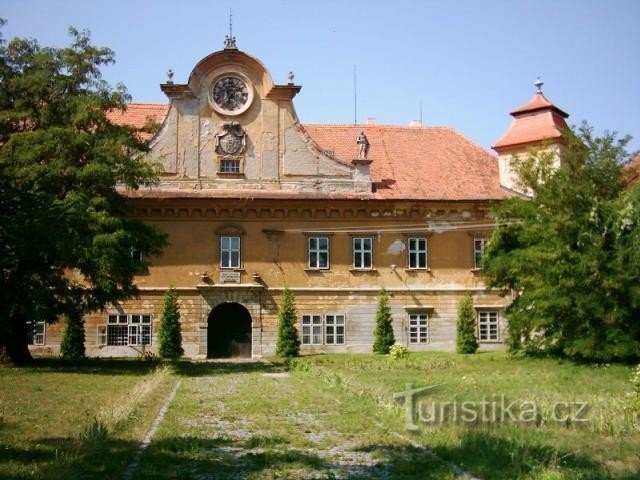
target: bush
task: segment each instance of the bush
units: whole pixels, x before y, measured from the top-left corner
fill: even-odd
[[[404,359],[408,357],[409,355],[409,351],[406,346],[398,344],[394,344],[390,349],[389,354],[390,357],[395,360]]]
[[[460,301],[458,307],[458,314],[456,328],[456,349],[458,353],[467,354],[471,354],[476,352],[478,348],[478,343],[476,337],[476,325],[473,308],[473,303],[471,295],[467,293]]]
[[[282,297],[282,301],[278,317],[278,333],[276,349],[276,354],[281,357],[297,357],[299,354],[300,342],[296,326],[297,316],[295,302],[295,297],[292,291],[285,287]]]
[[[373,353],[388,354],[395,341],[394,332],[393,332],[391,311],[390,311],[388,294],[384,288],[380,292],[378,298],[378,305],[376,315],[376,324],[374,332],[374,336]]]
[[[175,359],[181,357],[184,353],[182,346],[182,341],[180,319],[180,312],[178,302],[178,297],[175,290],[172,286],[165,294],[162,315],[158,337],[159,343],[159,350],[158,352],[161,357]]]
[[[66,324],[60,346],[61,352],[61,356],[66,359],[80,359],[85,357],[85,334],[84,321],[81,314],[77,313],[70,313],[65,316]]]

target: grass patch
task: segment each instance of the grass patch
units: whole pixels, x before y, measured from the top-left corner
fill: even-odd
[[[35,367],[0,369],[0,478],[27,479],[119,479],[179,376],[183,382],[162,424],[134,474],[135,479],[183,479],[356,478],[453,480],[457,465],[485,480],[631,480],[640,472],[640,431],[624,407],[631,367],[617,365],[596,367],[549,359],[518,359],[499,353],[464,355],[441,353],[414,353],[396,360],[385,356],[344,354],[310,356],[284,363],[204,363],[181,361],[172,364],[136,361],[93,360],[73,363],[56,360],[39,360]],[[393,394],[405,390],[407,383],[416,387],[443,384],[420,397],[422,404],[490,400],[495,395],[534,402],[540,410],[536,422],[523,424],[478,421],[467,423],[449,420],[429,425],[416,416],[418,431],[406,431],[404,405],[393,398]],[[550,421],[555,402],[588,402],[588,423]]]
[[[393,401],[393,393],[404,391],[408,383],[418,387],[439,384],[443,386],[430,391],[416,403],[427,411],[421,418],[430,420],[433,404],[437,413],[444,402],[457,402],[458,413],[463,402],[468,401],[477,406],[485,399],[489,402],[496,401],[496,418],[501,419],[501,397],[506,399],[506,407],[512,401],[528,401],[536,405],[537,421],[528,423],[496,422],[488,415],[488,421],[464,422],[453,420],[452,406],[445,407],[444,421],[428,423],[415,416],[420,430],[411,434],[415,441],[430,448],[441,457],[466,468],[483,478],[502,479],[584,479],[637,478],[640,470],[640,431],[624,407],[625,395],[630,388],[628,381],[631,369],[622,365],[590,366],[554,359],[511,358],[502,353],[485,353],[473,355],[462,355],[442,353],[413,353],[405,360],[393,360],[383,356],[363,355],[321,355],[298,360],[292,367],[317,376],[325,382],[353,395],[372,399],[393,418],[404,420],[404,406]],[[581,413],[587,422],[554,421],[554,408],[560,401],[569,404],[567,414],[576,412],[579,404],[585,403],[589,406]],[[398,424],[390,420],[387,428],[398,428]]]
[[[95,360],[72,362],[50,359],[37,359],[33,366],[20,368],[0,368],[0,478],[40,479],[99,478],[120,478],[139,442],[146,432],[161,403],[174,383],[174,375],[171,370],[154,363],[135,361]]]

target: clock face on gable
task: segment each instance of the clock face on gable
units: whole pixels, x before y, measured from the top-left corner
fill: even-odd
[[[252,90],[249,82],[238,75],[230,74],[218,78],[212,84],[210,92],[211,101],[214,109],[220,113],[227,115],[237,115],[244,112],[249,107],[253,97]]]

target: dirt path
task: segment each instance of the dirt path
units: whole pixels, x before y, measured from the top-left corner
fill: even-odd
[[[452,469],[381,426],[376,406],[349,396],[312,376],[297,372],[290,374],[269,372],[269,366],[247,365],[228,368],[224,365],[213,366],[210,374],[185,379],[158,433],[145,454],[134,478],[254,479],[283,478],[299,479],[354,478],[382,479],[399,478],[455,479]]]

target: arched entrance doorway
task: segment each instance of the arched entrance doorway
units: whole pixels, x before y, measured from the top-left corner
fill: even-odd
[[[247,309],[242,305],[237,303],[227,302],[219,305],[212,310],[208,318],[207,331],[207,358],[251,357],[251,329],[252,321],[251,316]]]

